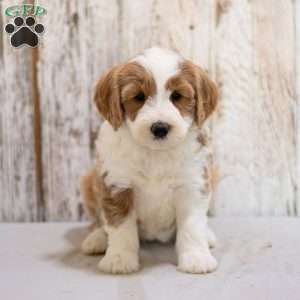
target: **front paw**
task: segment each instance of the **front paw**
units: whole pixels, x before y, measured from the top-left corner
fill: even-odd
[[[217,268],[217,262],[215,258],[211,255],[209,251],[201,252],[201,250],[196,251],[194,250],[192,251],[188,251],[179,255],[178,262],[178,270],[184,272],[188,273],[201,274],[209,273],[213,271]]]
[[[139,267],[139,260],[138,255],[137,253],[124,251],[125,252],[115,253],[111,253],[107,252],[106,254],[99,263],[98,266],[99,270],[106,273],[119,274],[125,274],[132,273],[138,271]]]

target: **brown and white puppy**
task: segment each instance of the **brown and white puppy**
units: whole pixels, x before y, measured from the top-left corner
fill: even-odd
[[[203,134],[206,121],[216,107],[217,99],[217,88],[202,69],[173,52],[156,47],[149,49],[129,62],[112,68],[101,78],[96,87],[95,102],[100,113],[106,121],[102,124],[97,142],[97,151],[98,159],[96,167],[83,178],[81,188],[89,213],[97,220],[97,225],[83,243],[82,249],[87,254],[106,252],[99,264],[100,270],[110,273],[129,273],[139,270],[139,239],[150,240],[169,241],[176,233],[176,247],[178,258],[178,269],[185,272],[196,273],[205,273],[213,271],[218,265],[209,248],[215,241],[213,233],[207,227],[207,213],[211,190],[209,186],[208,169],[209,152],[207,143],[199,142],[199,133]]]

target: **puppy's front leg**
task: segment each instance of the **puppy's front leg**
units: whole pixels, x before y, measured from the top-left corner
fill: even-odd
[[[139,249],[139,243],[136,219],[136,214],[133,207],[133,198],[131,190],[125,190],[114,194],[114,195],[103,200],[103,207],[105,223],[105,230],[108,235],[108,247],[105,255],[101,261],[100,261],[98,266],[101,271],[108,273],[131,273],[137,271],[139,268],[139,257],[138,253]]]
[[[209,248],[208,238],[207,217],[206,215],[208,206],[208,199],[201,197],[201,193],[192,189],[184,189],[177,195],[176,206],[177,230],[176,247],[178,258],[178,269],[181,271],[191,273],[206,273],[211,272],[217,268],[217,261],[212,255]]]

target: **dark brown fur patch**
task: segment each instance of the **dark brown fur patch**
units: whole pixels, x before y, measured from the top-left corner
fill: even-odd
[[[130,212],[133,206],[133,191],[130,189],[116,191],[114,186],[107,187],[104,181],[104,177],[108,175],[99,176],[96,169],[93,169],[81,178],[81,193],[83,197],[84,203],[88,213],[93,219],[94,224],[98,226],[102,224],[104,220],[101,220],[101,210],[103,210],[107,223],[112,226],[118,226]]]
[[[91,169],[90,171],[81,178],[80,185],[80,190],[84,201],[84,205],[87,211],[87,212],[92,219],[94,224],[101,225],[100,215],[99,211],[99,207],[101,199],[101,197],[103,193],[103,187],[102,178],[98,177],[96,169]]]
[[[109,225],[114,226],[118,226],[130,212],[133,207],[133,191],[130,189],[126,189],[113,194],[112,191],[109,191],[102,201],[102,206],[104,211],[105,217]]]

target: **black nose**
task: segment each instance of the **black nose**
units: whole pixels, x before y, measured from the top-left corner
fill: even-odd
[[[155,137],[160,139],[165,138],[170,130],[170,125],[166,123],[162,122],[158,121],[160,122],[153,123],[151,127],[151,131],[152,133]]]

